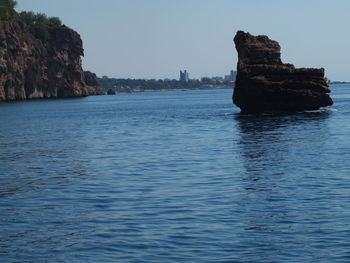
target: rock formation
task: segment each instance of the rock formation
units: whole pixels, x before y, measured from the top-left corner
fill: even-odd
[[[84,79],[86,84],[90,86],[99,86],[98,79],[95,73],[88,71],[84,71]]]
[[[107,94],[108,95],[116,95],[116,91],[112,89],[108,89]]]
[[[233,96],[233,102],[239,107],[243,113],[254,113],[280,111],[292,111],[315,110],[321,107],[332,105],[333,101],[328,94],[330,91],[324,77],[324,69],[300,68],[296,68],[291,64],[282,64],[280,56],[280,46],[278,42],[271,40],[266,36],[253,36],[242,31],[238,31],[234,39],[235,44],[238,54],[237,76]]]
[[[84,74],[81,64],[81,57],[83,53],[82,41],[79,34],[73,30],[65,26],[50,28],[50,38],[48,39],[37,37],[32,31],[29,26],[15,18],[1,19],[0,20],[0,101],[32,99],[37,98],[74,97],[92,95],[98,93],[96,82],[92,82]]]
[[[100,90],[100,85],[98,81],[98,78],[95,73],[88,71],[84,71],[84,80],[89,90],[89,94],[96,95],[102,95],[105,93]]]

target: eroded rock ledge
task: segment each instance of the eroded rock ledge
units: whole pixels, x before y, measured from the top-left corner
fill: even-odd
[[[78,97],[98,94],[97,81],[94,81],[95,75],[83,72],[81,64],[81,57],[83,53],[82,41],[79,34],[70,28],[63,26],[51,29],[50,34],[51,36],[49,40],[39,38],[32,33],[28,26],[14,19],[0,19],[0,101],[20,100],[42,98],[73,97]]]
[[[334,104],[332,100],[328,94],[330,90],[324,78],[324,69],[304,68],[296,68],[291,64],[283,64],[280,57],[280,46],[278,42],[271,40],[266,36],[253,36],[242,31],[238,31],[234,39],[235,44],[238,54],[237,77],[233,97],[233,102],[239,107],[243,113],[255,113],[281,111],[293,111],[314,110]]]

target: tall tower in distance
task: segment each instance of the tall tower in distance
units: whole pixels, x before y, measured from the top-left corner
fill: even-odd
[[[180,82],[188,82],[189,80],[189,75],[187,71],[187,70],[182,71],[181,69],[180,72]]]
[[[233,70],[231,70],[230,73],[230,79],[231,81],[235,81],[236,79],[237,72]]]
[[[231,70],[229,75],[225,75],[224,80],[227,81],[231,82],[235,82],[236,78],[237,72],[233,70]]]

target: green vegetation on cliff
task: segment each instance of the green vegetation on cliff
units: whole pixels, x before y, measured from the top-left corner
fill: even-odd
[[[17,2],[13,0],[0,0],[0,18],[6,18],[14,16],[16,13],[15,8],[17,4]]]
[[[6,19],[13,18],[27,25],[30,29],[33,34],[38,38],[45,40],[49,40],[51,36],[51,30],[58,27],[62,26],[61,20],[57,17],[48,17],[44,14],[40,13],[28,12],[22,11],[24,12],[16,13],[15,9],[17,2],[13,0],[0,0],[0,19]]]
[[[57,17],[48,17],[44,14],[40,13],[34,14],[36,13],[29,11],[31,12],[22,12],[18,14],[18,19],[25,24],[29,26],[33,34],[37,37],[41,39],[47,40],[50,39],[50,35],[51,29],[56,28],[62,26],[62,24],[61,20]]]

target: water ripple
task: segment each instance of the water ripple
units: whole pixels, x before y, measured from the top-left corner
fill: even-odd
[[[26,103],[0,104],[0,170],[0,262],[232,262],[347,262],[349,258],[350,211],[349,142],[348,138],[350,86],[334,89],[335,108],[292,114],[242,115],[231,104],[231,90],[224,90],[126,94],[111,97],[103,96],[74,100],[36,101]]]

